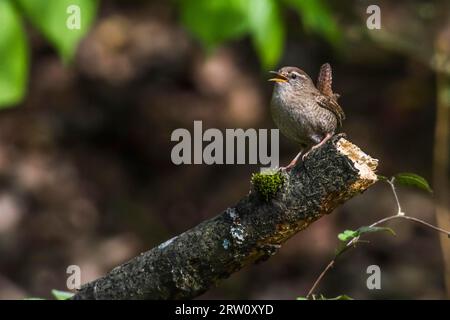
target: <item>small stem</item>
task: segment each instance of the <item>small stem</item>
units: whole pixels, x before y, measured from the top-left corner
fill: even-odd
[[[330,261],[330,262],[322,272],[316,280],[306,296],[306,299],[310,299],[309,298],[313,293],[316,288],[321,281],[322,279],[328,271],[328,270],[332,268],[335,262],[335,259],[334,259]]]
[[[374,227],[383,223],[396,219],[403,219],[415,222],[421,224],[438,232],[440,232],[450,237],[450,231],[442,229],[420,219],[400,214],[386,217],[371,224],[370,227]],[[306,297],[308,299],[312,295],[316,288],[324,277],[327,272],[333,267],[338,256],[335,256],[325,268],[321,273],[309,291]],[[358,242],[361,236],[357,236],[347,243],[345,247],[349,247]],[[400,205],[399,206],[399,212],[401,212]]]
[[[393,216],[387,217],[376,222],[371,225],[371,227],[375,226],[393,219],[403,219],[412,221],[423,225],[436,231],[444,234],[450,237],[450,231],[440,228],[420,219],[413,217],[400,215],[397,215]]]
[[[442,233],[446,235],[450,238],[450,231],[440,228],[422,220],[414,217],[406,216],[401,207],[399,200],[394,183],[395,177],[390,178],[392,179],[385,180],[390,186],[395,198],[397,204],[398,210],[396,215],[386,217],[371,224],[370,227],[374,227],[383,223],[396,219],[403,219],[415,222],[421,224],[438,232]],[[340,254],[344,252],[343,250],[335,256],[325,268],[318,277],[309,291],[306,297],[308,299],[313,293],[316,288],[324,277],[327,272],[334,266],[336,260]],[[358,242],[360,238],[360,236],[355,237],[346,244],[345,249],[346,250]]]
[[[405,214],[402,210],[399,200],[394,183],[395,179],[393,176],[391,180],[387,180],[387,182],[391,187],[391,189],[393,193],[397,204],[398,210],[397,215],[399,215],[404,216]]]

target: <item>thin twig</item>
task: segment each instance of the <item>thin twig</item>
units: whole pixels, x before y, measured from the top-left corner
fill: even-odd
[[[396,190],[394,183],[395,179],[395,177],[393,177],[389,180],[386,180],[386,181],[390,186],[395,198],[397,204],[398,210],[397,214],[400,215],[404,215],[406,214],[402,211],[400,203]]]
[[[440,232],[450,237],[450,231],[440,228],[420,219],[413,217],[409,216],[396,215],[388,217],[387,217],[378,221],[375,223],[371,225],[371,227],[375,226],[390,220],[397,219],[403,219],[412,221],[421,224],[438,232]]]
[[[328,271],[330,269],[334,266],[335,260],[336,258],[330,261],[330,262],[326,267],[321,273],[314,283],[313,285],[306,296],[307,300],[312,295],[315,289],[321,281],[322,279]]]

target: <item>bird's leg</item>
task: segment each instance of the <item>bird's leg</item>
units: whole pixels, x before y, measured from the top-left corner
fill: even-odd
[[[299,152],[294,159],[290,162],[288,166],[281,168],[285,170],[289,170],[291,169],[295,166],[303,151],[303,150]]]
[[[313,150],[320,147],[328,141],[333,135],[334,134],[328,133],[327,133],[325,137],[317,144],[310,148],[307,152],[303,154],[302,159],[304,161],[307,155]]]
[[[305,144],[300,144],[301,148],[301,150],[289,164],[288,166],[284,167],[280,167],[281,170],[287,171],[293,168],[301,157],[302,154],[307,150],[308,146]]]

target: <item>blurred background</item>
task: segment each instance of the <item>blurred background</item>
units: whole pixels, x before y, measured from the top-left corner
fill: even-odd
[[[315,79],[321,64],[330,61],[334,72],[334,88],[347,115],[343,130],[353,142],[379,161],[379,174],[388,175],[410,170],[432,181],[433,196],[416,189],[399,188],[399,198],[408,214],[447,228],[450,223],[448,212],[448,129],[450,102],[450,44],[449,1],[384,1],[234,0],[113,1],[73,0],[0,0],[0,215],[0,299],[19,299],[32,296],[49,298],[51,289],[66,290],[66,266],[74,264],[82,268],[82,284],[101,276],[119,264],[216,215],[248,193],[250,173],[260,170],[258,165],[174,165],[171,161],[171,132],[178,127],[192,131],[194,120],[203,120],[203,128],[275,128],[268,111],[272,87],[267,71],[286,65],[299,66]],[[383,234],[370,236],[371,243],[346,253],[316,291],[330,297],[343,294],[359,299],[447,299],[446,286],[450,280],[449,244],[429,229],[400,220],[389,224],[397,233],[397,238]],[[292,299],[305,295],[338,246],[337,234],[345,229],[354,229],[396,213],[395,201],[387,185],[377,184],[294,237],[269,261],[242,270],[201,296],[206,299]],[[367,266],[377,264],[382,270],[382,290],[367,290]],[[285,166],[297,153],[299,148],[281,135],[280,163]],[[66,27],[69,4],[80,6],[81,29],[71,30]],[[367,20],[375,11],[366,12],[369,5],[379,5],[382,29],[368,29]]]

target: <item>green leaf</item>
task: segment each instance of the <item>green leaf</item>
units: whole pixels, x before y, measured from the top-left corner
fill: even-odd
[[[399,173],[394,176],[394,183],[396,183],[400,185],[416,187],[431,193],[433,192],[431,188],[426,179],[414,173]]]
[[[0,107],[11,106],[20,102],[25,94],[26,85],[28,73],[28,48],[24,31],[19,15],[15,8],[10,1],[0,0],[0,55]]]
[[[377,175],[377,179],[380,181],[388,181],[388,178],[385,176],[381,175]]]
[[[322,35],[327,41],[336,46],[340,44],[342,39],[342,35],[329,7],[321,0],[285,0],[286,3],[296,9],[300,16],[301,16],[304,27],[308,31],[312,31]]]
[[[367,233],[386,232],[387,232],[394,236],[396,235],[393,229],[386,227],[378,227],[364,226],[357,229],[357,231],[358,235],[362,235]]]
[[[65,63],[70,62],[73,57],[79,42],[89,29],[92,23],[96,13],[98,5],[98,0],[17,0],[20,7],[36,28],[38,28],[47,39],[54,46]],[[76,20],[77,11],[69,11],[73,8],[79,8],[79,29],[75,28],[69,28],[70,22]]]
[[[188,30],[192,33],[209,49],[213,48],[226,40],[235,39],[245,34],[248,30],[248,23],[245,2],[238,0],[179,0],[179,5],[182,23],[186,26]]]
[[[395,236],[396,235],[394,231],[390,228],[386,227],[378,227],[364,226],[359,228],[355,231],[351,230],[346,230],[342,233],[338,234],[338,238],[343,242],[347,242],[353,239],[367,233],[384,232],[388,232]]]
[[[285,39],[285,27],[280,14],[280,10],[278,2],[274,0],[250,0],[248,3],[248,17],[250,30],[253,42],[261,61],[263,68],[269,69],[275,66],[278,62],[282,53]]]
[[[379,227],[363,226],[354,231],[350,230],[346,230],[338,235],[338,237],[341,241],[335,251],[335,259],[349,249],[348,243],[355,238],[363,235],[367,233],[384,232],[388,232],[395,236],[395,232],[390,228],[384,227]],[[363,240],[358,240],[353,243],[354,245],[365,242]]]
[[[342,241],[343,242],[347,242],[352,239],[358,236],[360,234],[356,231],[350,230],[346,230],[342,233],[338,234],[338,239]]]
[[[53,289],[51,292],[52,294],[56,299],[57,300],[66,300],[70,298],[75,294],[71,292],[69,292],[61,291]]]

